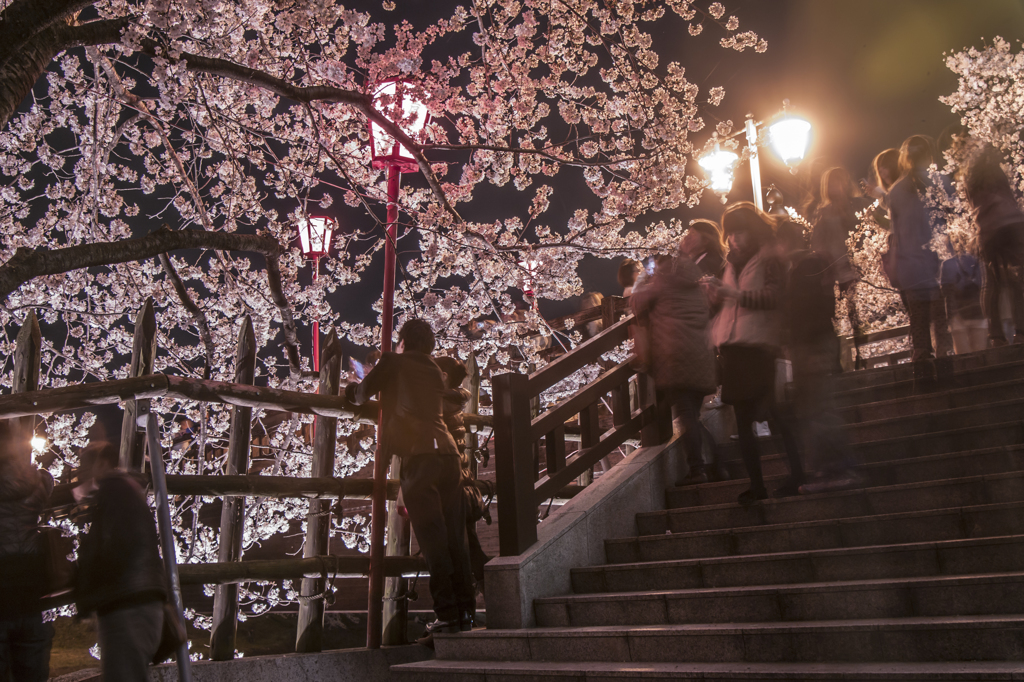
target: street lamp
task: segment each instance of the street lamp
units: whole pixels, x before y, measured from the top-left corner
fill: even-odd
[[[538,260],[524,260],[518,262],[519,267],[525,271],[525,275],[523,279],[522,289],[524,297],[535,309],[537,305],[535,289],[536,274],[541,264]]]
[[[773,150],[789,168],[791,173],[795,173],[797,164],[804,158],[809,144],[811,124],[804,119],[794,116],[787,111],[789,99],[783,101],[783,110],[768,127],[770,143]],[[721,196],[724,203],[732,185],[734,165],[738,159],[734,153],[721,150],[717,142],[713,151],[700,158],[698,162],[708,175],[712,189]],[[762,195],[759,158],[758,127],[764,124],[754,121],[752,114],[748,114],[743,130],[734,134],[745,133],[750,163],[751,178],[754,202],[758,209],[764,210],[764,199]]]
[[[387,170],[387,218],[383,293],[381,347],[382,354],[392,350],[394,292],[395,284],[398,201],[401,173],[415,172],[419,167],[417,161],[397,139],[371,120],[369,124],[370,144],[373,168]],[[382,417],[378,420],[377,451],[374,461],[374,482],[371,509],[371,535],[367,629],[367,648],[380,648],[382,638],[384,582],[383,562],[385,554],[386,494],[388,465],[380,449]],[[378,81],[370,87],[374,109],[393,122],[410,138],[418,139],[429,121],[429,115],[426,104],[412,95],[410,83],[401,77]]]
[[[328,255],[330,247],[331,237],[336,227],[334,219],[326,216],[304,216],[299,219],[298,228],[301,250],[305,258],[313,260],[313,283],[318,282],[319,267],[318,263],[320,258]],[[319,372],[319,326],[318,319],[313,320],[313,370]]]

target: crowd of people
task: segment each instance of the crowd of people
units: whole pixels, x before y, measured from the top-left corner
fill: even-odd
[[[872,198],[864,197],[846,170],[835,166],[822,173],[819,192],[809,204],[810,232],[787,216],[770,216],[746,201],[727,206],[720,221],[695,220],[671,257],[651,258],[645,267],[628,259],[620,265],[619,278],[639,323],[638,353],[681,426],[688,472],[681,485],[700,484],[709,479],[698,415],[706,396],[717,392],[722,402],[733,407],[739,445],[751,485],[737,500],[746,505],[767,498],[754,423],[765,418],[784,443],[791,473],[774,493],[780,497],[856,485],[855,462],[831,403],[833,377],[841,370],[840,346],[834,323],[837,297],[845,299],[855,339],[860,328],[855,298],[861,275],[851,262],[848,241]],[[890,231],[887,252],[880,254],[882,268],[907,309],[916,374],[924,380],[936,377],[935,358],[1006,344],[999,303],[1005,292],[1012,302],[1015,325],[1024,309],[1019,269],[1024,263],[1024,217],[994,149],[981,150],[961,172],[977,233],[976,242],[947,249],[943,260],[932,245],[945,233],[942,212],[929,204],[928,193],[935,181],[928,170],[936,158],[932,139],[915,134],[898,149],[885,150],[873,160],[877,186],[867,188],[879,205]],[[776,376],[788,360],[792,382]],[[815,480],[808,480],[807,469],[815,471]],[[1024,327],[1017,326],[1017,342]]]

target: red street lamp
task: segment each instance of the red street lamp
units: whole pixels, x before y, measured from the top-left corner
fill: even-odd
[[[334,219],[326,216],[304,216],[299,220],[298,229],[301,250],[304,256],[313,261],[313,283],[318,282],[319,266],[319,259],[329,254],[332,233],[337,229]],[[319,372],[319,320],[313,319],[313,370]]]
[[[373,168],[387,170],[387,220],[385,252],[382,318],[381,352],[392,351],[393,313],[395,283],[398,200],[401,173],[418,171],[418,162],[400,142],[371,120],[369,126],[371,155]],[[378,426],[378,446],[374,466],[374,482],[371,511],[371,535],[367,629],[367,648],[380,648],[382,638],[384,578],[383,568],[386,515],[386,491],[388,464],[380,450],[381,434]],[[410,138],[418,139],[430,119],[426,104],[412,95],[410,82],[401,78],[393,78],[376,82],[370,87],[374,109],[393,122]]]
[[[522,287],[524,298],[530,303],[533,308],[537,307],[536,295],[534,287],[537,273],[541,264],[538,260],[524,260],[518,262],[519,267],[525,271]]]

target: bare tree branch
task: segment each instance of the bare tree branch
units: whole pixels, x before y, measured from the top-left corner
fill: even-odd
[[[204,346],[206,359],[203,378],[207,380],[211,378],[215,349],[208,321],[204,312],[192,299],[169,257],[166,253],[162,253],[157,256],[163,268],[182,304],[191,314],[199,331],[202,342]]]
[[[281,317],[290,370],[293,378],[301,375],[297,332],[290,304],[284,294],[278,259],[282,252],[281,245],[271,237],[199,230],[173,230],[163,227],[141,238],[120,240],[116,242],[83,244],[59,249],[40,248],[36,249],[19,248],[7,262],[0,266],[0,301],[6,301],[7,297],[23,284],[37,277],[58,274],[80,269],[149,259],[170,251],[185,249],[209,249],[257,252],[265,257],[270,293]]]

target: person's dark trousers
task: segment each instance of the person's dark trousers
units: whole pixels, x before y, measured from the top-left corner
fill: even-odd
[[[931,358],[933,354],[931,335],[931,327],[934,323],[936,343],[935,354],[939,357],[946,357],[952,349],[952,338],[949,328],[944,303],[937,290],[926,289],[901,291],[901,295],[909,316],[914,361]]]
[[[703,459],[702,434],[699,417],[704,395],[698,391],[682,389],[667,389],[665,393],[668,404],[674,407],[675,416],[679,418],[684,429],[682,440],[686,453],[689,475],[704,473],[706,464]]]
[[[145,603],[98,614],[97,620],[103,682],[147,682],[149,678],[149,668],[160,644],[163,626],[163,601],[150,601]]]
[[[49,662],[53,633],[52,624],[43,622],[41,612],[27,616],[0,620],[0,682],[11,680],[18,682],[45,682],[49,677]]]
[[[1006,341],[1002,325],[1000,302],[1002,291],[1008,289],[1011,297],[1013,320],[1017,333],[1024,332],[1024,285],[1020,266],[1024,265],[1024,224],[1015,224],[1001,228],[988,238],[980,250],[980,257],[985,266],[985,278],[982,295],[983,307],[989,322],[989,338],[998,341]]]
[[[760,400],[750,400],[738,401],[733,404],[737,425],[740,450],[743,461],[751,481],[751,489],[755,491],[765,491],[761,462],[757,438],[754,434],[753,425],[757,420],[759,408],[763,400],[767,400],[771,424],[782,438],[790,469],[790,482],[797,487],[805,481],[805,475],[799,452],[799,441],[793,425],[793,416],[789,410],[777,404],[767,396]]]
[[[474,584],[466,544],[465,508],[460,483],[461,470],[458,455],[430,453],[403,458],[400,480],[403,497],[414,533],[425,558],[430,576],[429,585],[437,619],[444,621],[457,620],[460,616],[460,609],[473,612],[475,604]]]

